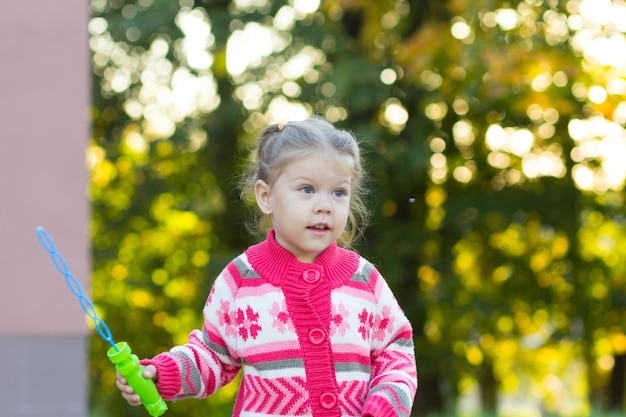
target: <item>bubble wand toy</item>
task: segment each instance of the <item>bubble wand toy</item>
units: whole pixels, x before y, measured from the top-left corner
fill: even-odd
[[[152,417],[157,417],[163,414],[167,409],[166,403],[159,395],[153,380],[144,377],[142,368],[136,355],[132,354],[130,347],[126,342],[115,343],[108,327],[104,321],[99,317],[91,300],[85,296],[82,287],[76,278],[70,271],[67,263],[63,256],[56,249],[53,239],[42,227],[38,227],[36,231],[37,237],[41,245],[49,254],[55,267],[65,278],[66,284],[74,295],[78,298],[81,307],[88,317],[92,319],[95,327],[100,336],[112,346],[107,352],[108,359],[114,364],[117,371],[126,378],[128,384],[132,387],[135,394],[139,395],[142,403]]]

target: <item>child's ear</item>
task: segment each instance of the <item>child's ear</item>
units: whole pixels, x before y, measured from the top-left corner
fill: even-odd
[[[266,215],[271,215],[270,192],[270,187],[265,181],[261,180],[257,180],[254,186],[255,196],[257,204],[262,213]]]

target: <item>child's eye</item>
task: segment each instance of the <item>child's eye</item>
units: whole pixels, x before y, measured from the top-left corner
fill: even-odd
[[[308,194],[313,193],[313,188],[310,186],[304,186],[300,188],[300,192],[301,191]]]
[[[344,197],[342,196],[348,195],[347,194],[346,190],[340,189],[338,189],[334,191],[333,194],[335,197]]]

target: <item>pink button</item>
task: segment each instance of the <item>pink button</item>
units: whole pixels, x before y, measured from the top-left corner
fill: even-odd
[[[320,280],[320,274],[318,270],[310,269],[305,271],[304,270],[302,277],[304,281],[310,284],[313,284]]]
[[[312,328],[309,332],[308,336],[311,343],[318,345],[324,342],[326,336],[325,332],[321,329],[317,328]]]
[[[330,409],[336,406],[337,402],[337,399],[334,393],[326,392],[320,396],[320,404],[323,408],[328,409]]]

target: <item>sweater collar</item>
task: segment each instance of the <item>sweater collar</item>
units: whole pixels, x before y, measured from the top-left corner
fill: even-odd
[[[275,285],[281,286],[286,275],[290,273],[301,274],[306,270],[315,269],[321,272],[333,288],[341,285],[357,271],[359,264],[359,256],[354,252],[338,247],[336,241],[318,255],[313,263],[305,263],[298,261],[294,255],[278,243],[275,238],[274,229],[270,229],[267,233],[266,240],[250,247],[246,251],[246,255],[253,269],[261,276]]]

